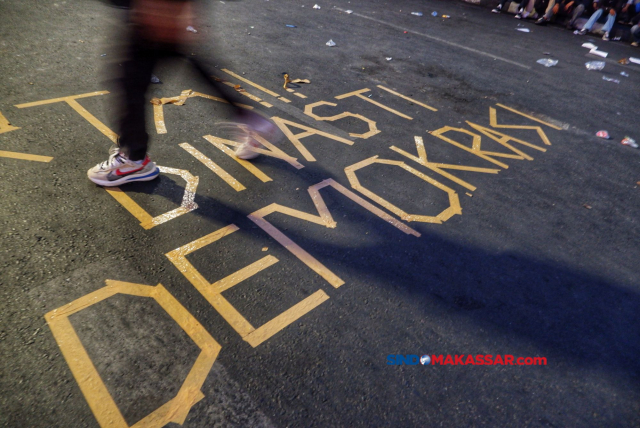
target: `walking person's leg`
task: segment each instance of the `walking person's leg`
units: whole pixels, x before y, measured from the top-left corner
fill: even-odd
[[[88,178],[95,183],[104,186],[115,186],[134,181],[148,181],[157,177],[159,173],[157,166],[147,157],[148,135],[145,128],[145,94],[148,87],[153,68],[162,52],[141,38],[137,32],[133,31],[129,37],[125,53],[126,57],[122,65],[122,75],[118,80],[118,91],[116,95],[120,112],[118,148],[112,151],[108,159],[92,168],[88,172]]]

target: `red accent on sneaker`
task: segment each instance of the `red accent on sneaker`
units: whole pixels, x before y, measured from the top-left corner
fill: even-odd
[[[140,167],[140,168],[133,170],[125,172],[120,171],[120,169],[118,169],[115,171],[116,175],[121,176],[127,175],[141,170],[145,167]]]

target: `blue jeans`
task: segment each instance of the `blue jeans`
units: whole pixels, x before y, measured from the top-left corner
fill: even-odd
[[[597,9],[592,15],[582,29],[586,29],[588,32],[592,28],[594,24],[601,16],[604,10],[601,9]],[[603,31],[610,32],[615,22],[616,14],[612,14],[614,15],[608,14],[607,21],[603,27]]]
[[[636,25],[631,28],[631,33],[632,37],[635,42],[640,42],[640,25]]]

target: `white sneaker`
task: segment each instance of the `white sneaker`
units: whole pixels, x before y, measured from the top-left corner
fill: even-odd
[[[135,181],[149,181],[155,179],[159,174],[159,169],[154,162],[151,161],[147,155],[142,161],[131,161],[123,154],[117,150],[110,150],[110,155],[108,159],[88,170],[87,175],[90,180],[99,185],[108,187],[115,186]]]
[[[602,38],[602,40],[607,41],[611,40],[610,39],[610,36],[609,32],[605,32]]]
[[[501,13],[502,6],[500,5],[499,4],[496,8],[492,9],[492,13],[497,13],[497,14]]]
[[[262,146],[256,136],[268,141],[268,142],[277,144],[283,136],[278,127],[271,122],[259,115],[255,115],[245,122],[234,122],[218,123],[219,127],[225,129],[232,139],[243,144],[236,149],[235,154],[239,159],[248,160],[258,157],[259,153],[253,150]]]

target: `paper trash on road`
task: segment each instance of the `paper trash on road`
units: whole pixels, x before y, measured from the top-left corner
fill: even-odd
[[[412,15],[419,16],[419,17],[423,16],[423,13],[421,12],[411,12]]]
[[[531,31],[527,28],[516,28],[517,31],[526,32],[524,33],[528,33]]]
[[[556,60],[548,58],[544,58],[536,61],[538,63],[545,66],[546,67],[551,67],[557,65],[558,61],[559,60]]]
[[[636,64],[640,64],[640,59],[632,57],[631,58],[630,56],[629,61]]]
[[[348,14],[352,14],[354,12],[351,10],[346,10],[345,12]]]
[[[598,49],[591,49],[589,52],[589,54],[591,54],[599,56],[605,58],[608,56],[608,53],[601,51],[596,50]]]
[[[596,133],[596,137],[597,136],[604,139],[612,139],[606,130],[601,130]]]
[[[639,148],[639,146],[633,138],[626,136],[625,137],[621,142],[621,144],[629,146],[635,148]]]
[[[620,80],[607,77],[608,76],[603,76],[603,80],[611,82],[618,84],[620,83]]]
[[[333,40],[329,40],[326,44],[328,46],[332,47],[336,46],[336,44]]]
[[[391,61],[392,59],[392,57],[386,57],[387,62],[388,61]]]
[[[585,43],[581,45],[584,48],[593,49],[597,50],[598,48],[597,46],[591,43]]]
[[[590,61],[584,64],[588,70],[593,70],[597,71],[602,70],[605,66],[605,62],[601,61]]]
[[[316,3],[313,7],[313,9],[321,9],[321,7],[317,4]]]
[[[197,30],[192,26],[188,26],[185,30],[193,33],[197,33]]]

